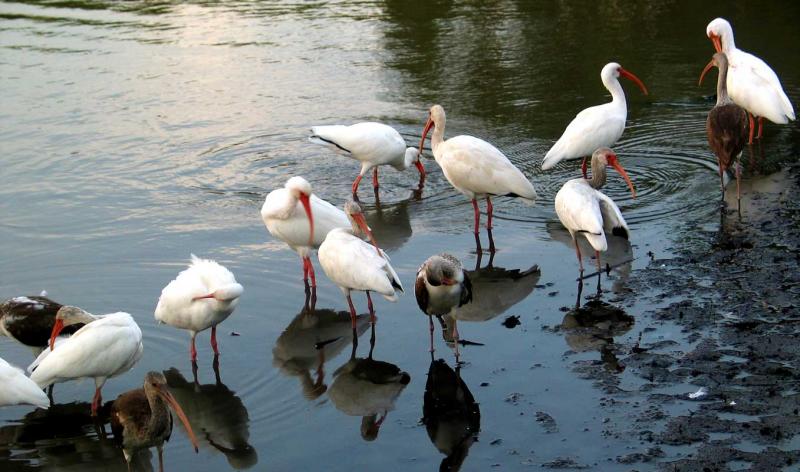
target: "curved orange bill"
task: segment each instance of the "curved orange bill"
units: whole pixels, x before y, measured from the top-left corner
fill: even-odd
[[[432,118],[431,119],[430,115],[424,127],[421,138],[418,150],[421,159],[425,139],[426,139],[427,135],[430,130],[434,125]]]
[[[630,80],[636,84],[642,90],[645,95],[648,95],[648,91],[643,82],[636,76],[632,73],[620,67],[619,70],[620,75]]]
[[[714,66],[714,62],[713,57],[710,62],[707,64],[703,70],[699,79],[698,86],[702,84],[704,77],[709,70]]]
[[[634,200],[636,197],[636,192],[633,184],[631,180],[624,169],[619,163],[616,156],[608,156],[608,163],[621,175],[628,185],[632,193]]]
[[[50,342],[49,343],[51,352],[54,348],[55,340],[64,327],[64,324],[62,319],[56,319],[53,328],[51,332]]]
[[[355,221],[361,229],[368,237],[368,238],[375,248],[379,256],[381,256],[380,249],[369,227],[366,222],[365,217],[359,213],[352,216]]]
[[[310,228],[309,237],[309,246],[314,246],[314,223],[311,208],[310,202],[310,198],[308,195],[301,193],[299,197],[300,202],[303,206],[309,221]]]
[[[168,403],[171,408],[176,414],[185,427],[190,440],[194,447],[195,452],[199,452],[198,443],[196,437],[184,412],[170,392],[163,386],[159,386],[157,390],[158,393],[164,401]]]
[[[720,36],[715,34],[711,34],[709,37],[713,44],[716,51],[717,52],[722,52],[721,41]]]

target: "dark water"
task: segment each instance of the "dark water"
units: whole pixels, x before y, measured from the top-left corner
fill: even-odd
[[[578,110],[607,100],[598,72],[613,59],[641,77],[652,94],[644,96],[627,82],[628,126],[616,148],[640,195],[632,201],[622,181],[612,176],[607,193],[618,201],[632,229],[631,244],[612,240],[610,263],[624,262],[603,285],[611,302],[648,262],[648,250],[663,258],[685,237],[675,229],[690,219],[715,227],[718,184],[703,130],[713,79],[698,89],[696,79],[713,52],[704,26],[719,15],[732,21],[739,46],[764,58],[778,73],[793,104],[800,95],[800,57],[790,49],[800,42],[800,4],[785,2],[668,2],[634,5],[623,2],[321,1],[317,2],[33,2],[0,4],[0,215],[0,296],[35,294],[44,289],[57,300],[101,313],[123,310],[132,313],[145,333],[145,355],[132,371],[106,384],[106,399],[139,385],[148,370],[165,370],[202,443],[197,456],[179,429],[164,452],[167,470],[435,470],[441,462],[469,470],[518,469],[564,457],[601,468],[639,441],[608,430],[604,417],[623,424],[628,412],[608,406],[608,396],[573,371],[573,363],[594,360],[614,371],[613,346],[631,346],[647,325],[646,304],[627,303],[627,315],[588,331],[542,329],[581,322],[560,309],[576,303],[574,252],[553,211],[552,199],[563,182],[576,174],[574,162],[543,174],[538,167],[544,154]],[[490,267],[473,274],[498,301],[475,307],[460,328],[461,336],[484,345],[461,347],[463,364],[456,373],[453,354],[437,329],[435,359],[428,353],[427,319],[419,312],[412,293],[415,270],[430,255],[447,249],[470,267],[489,263],[475,254],[470,203],[450,187],[434,163],[421,199],[413,198],[416,172],[383,172],[380,209],[365,197],[369,220],[408,290],[397,304],[377,300],[378,322],[371,359],[368,326],[362,319],[358,347],[353,352],[342,293],[321,276],[316,313],[304,313],[300,259],[266,232],[258,215],[264,196],[294,174],[312,181],[316,193],[338,205],[344,201],[358,165],[305,141],[310,125],[377,120],[398,127],[410,143],[417,143],[430,104],[441,103],[448,112],[447,135],[473,134],[496,144],[531,178],[541,198],[533,208],[498,198],[495,237],[499,250]],[[126,470],[122,455],[85,417],[90,399],[91,381],[56,386],[57,407],[46,413],[18,406],[0,410],[0,469],[5,470]],[[222,327],[219,379],[215,379],[207,332],[199,336],[199,386],[193,386],[187,334],[155,323],[152,313],[160,290],[186,263],[191,252],[227,264],[246,288],[240,307]],[[793,126],[768,125],[753,183],[798,154],[798,132]],[[10,341],[0,339],[0,355],[13,364],[28,365],[31,353]],[[643,380],[618,372],[620,391],[634,390]],[[644,332],[645,339],[682,339],[663,328]],[[521,325],[511,330],[500,323],[508,315],[519,315]],[[149,471],[150,454],[142,454],[136,467]],[[373,399],[353,403],[354,391]]]

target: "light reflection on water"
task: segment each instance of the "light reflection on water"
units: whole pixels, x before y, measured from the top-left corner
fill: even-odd
[[[533,208],[505,198],[498,198],[495,269],[526,271],[536,263],[541,270],[513,304],[474,314],[478,323],[463,323],[463,336],[485,345],[463,347],[460,373],[478,404],[482,441],[463,445],[465,469],[484,470],[495,464],[542,463],[559,456],[572,456],[585,463],[599,462],[630,445],[624,438],[608,439],[594,419],[598,391],[570,371],[563,337],[540,329],[563,322],[562,307],[575,304],[575,254],[558,230],[551,201],[563,181],[576,175],[576,160],[543,174],[538,166],[543,155],[578,110],[608,100],[598,77],[603,64],[615,59],[644,79],[652,95],[645,97],[627,85],[629,126],[615,150],[637,186],[636,201],[612,171],[606,193],[619,202],[632,229],[631,243],[620,251],[634,260],[616,269],[607,287],[618,292],[647,262],[644,252],[666,255],[672,223],[696,218],[716,222],[717,183],[703,128],[711,86],[698,88],[695,81],[713,51],[703,32],[707,21],[722,14],[733,21],[738,43],[765,58],[778,72],[794,104],[800,94],[800,61],[780,49],[798,42],[796,5],[777,16],[768,6],[661,3],[636,5],[502,1],[486,5],[441,1],[323,2],[34,2],[0,4],[0,80],[5,94],[0,112],[0,212],[2,297],[47,290],[54,299],[101,313],[122,309],[133,313],[145,333],[145,357],[128,375],[109,381],[107,398],[140,385],[144,372],[175,367],[188,379],[188,336],[155,322],[152,313],[160,290],[193,253],[221,260],[247,288],[239,309],[221,328],[220,374],[249,417],[249,451],[239,463],[206,447],[196,457],[179,431],[166,448],[167,469],[224,470],[238,465],[272,469],[398,465],[406,469],[431,470],[450,453],[431,443],[419,421],[429,368],[427,321],[418,311],[410,287],[418,265],[430,255],[447,249],[471,267],[476,264],[470,203],[451,188],[431,158],[424,163],[431,172],[421,198],[415,197],[416,172],[383,172],[380,208],[368,193],[363,197],[366,216],[409,291],[395,305],[379,300],[375,358],[400,367],[411,377],[372,444],[362,440],[360,419],[340,413],[321,386],[330,387],[335,369],[347,362],[351,339],[341,338],[320,352],[284,345],[297,322],[310,325],[299,337],[316,337],[308,314],[298,313],[304,299],[297,256],[269,237],[257,214],[265,195],[292,175],[305,175],[321,197],[341,206],[359,166],[305,141],[311,125],[376,120],[394,125],[412,146],[417,144],[429,105],[440,102],[448,112],[447,135],[471,134],[491,141],[531,178],[541,198]],[[19,438],[18,429],[33,423],[27,408],[0,410],[4,422],[0,452],[2,469],[72,466],[84,470],[110,463],[114,455],[89,428],[69,439],[84,455],[64,450],[59,439],[48,449]],[[763,172],[772,172],[798,152],[797,127],[769,125],[763,146],[757,147]],[[320,277],[318,322],[347,307],[338,289]],[[55,400],[66,403],[91,396],[91,382],[58,385]],[[198,341],[201,386],[213,379],[207,332]],[[28,350],[0,339],[1,356],[18,366],[29,363]],[[630,332],[614,333],[615,344],[631,344],[648,321],[637,318],[646,308],[625,309],[638,320]],[[544,434],[529,414],[540,409],[558,420],[560,434]],[[522,325],[512,330],[501,327],[499,314],[519,315]],[[437,356],[448,358],[448,343],[437,339]],[[516,391],[525,399],[519,406],[502,401]],[[362,336],[356,357],[366,359],[369,346]],[[474,422],[467,407],[464,422]]]

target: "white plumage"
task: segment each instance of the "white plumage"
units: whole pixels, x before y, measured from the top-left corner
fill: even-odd
[[[419,154],[416,148],[408,147],[400,134],[393,128],[385,124],[373,122],[363,122],[347,126],[342,125],[316,126],[311,128],[312,135],[308,140],[314,143],[327,146],[339,153],[357,160],[361,162],[361,170],[352,187],[352,192],[355,199],[359,183],[364,175],[371,169],[375,169],[373,176],[373,186],[378,187],[377,174],[377,167],[383,165],[389,165],[400,171],[404,170],[414,163],[423,177],[424,169],[418,158]]]
[[[622,68],[618,63],[609,63],[604,66],[601,72],[601,79],[605,87],[612,94],[612,101],[607,103],[582,110],[569,124],[560,138],[547,153],[542,163],[542,169],[547,170],[553,167],[562,160],[581,158],[589,156],[599,147],[610,147],[619,139],[625,128],[627,113],[627,108],[625,95],[618,78],[621,75],[632,80],[647,94],[645,86],[636,76]]]
[[[212,327],[211,344],[215,354],[219,354],[216,343],[216,326],[223,321],[234,311],[243,292],[243,288],[228,269],[214,261],[191,255],[191,262],[188,268],[184,270],[162,290],[155,312],[155,319],[177,328],[191,331],[191,350],[192,360],[196,360],[195,338],[197,333]]]
[[[454,188],[472,200],[475,214],[475,235],[479,232],[479,217],[477,203],[477,198],[487,198],[488,229],[491,229],[492,211],[490,196],[516,196],[531,204],[537,196],[533,185],[515,165],[498,149],[486,141],[470,136],[462,135],[444,140],[446,117],[444,109],[439,105],[434,105],[430,108],[429,116],[422,134],[419,149],[421,153],[425,138],[432,127],[431,145],[434,157],[447,179]]]
[[[49,401],[45,393],[35,382],[28,378],[22,370],[8,363],[4,359],[0,358],[0,396],[0,406],[6,406],[24,404],[34,405],[43,408],[49,408]]]
[[[782,87],[779,79],[776,74],[763,60],[758,57],[738,49],[735,45],[732,28],[729,22],[721,18],[716,18],[709,23],[706,31],[717,52],[724,52],[728,58],[727,91],[733,101],[753,115],[766,118],[774,123],[785,124],[795,119],[795,113],[792,105]],[[752,142],[752,121],[751,123],[750,141]],[[761,136],[761,123],[759,134]]]
[[[261,214],[262,220],[271,235],[283,241],[303,259],[304,281],[310,275],[312,279],[312,287],[316,285],[314,272],[310,259],[310,251],[319,247],[330,230],[339,227],[346,227],[350,224],[344,212],[336,207],[312,194],[311,186],[304,178],[295,176],[289,179],[283,188],[274,190],[268,194],[262,207]],[[309,202],[309,212],[305,211],[303,199]],[[310,233],[313,219],[313,235]]]
[[[100,391],[107,379],[118,376],[130,370],[141,357],[143,352],[142,332],[130,314],[123,312],[118,312],[102,316],[85,315],[92,318],[79,321],[88,323],[70,337],[58,343],[52,351],[46,348],[28,369],[32,370],[31,379],[41,388],[57,383],[88,377],[94,378],[96,389],[95,398],[92,405],[93,415],[100,403]]]

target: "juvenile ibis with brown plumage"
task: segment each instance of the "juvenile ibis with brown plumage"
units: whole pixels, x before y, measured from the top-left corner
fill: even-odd
[[[110,416],[112,432],[117,440],[121,443],[128,468],[131,471],[131,461],[136,451],[156,446],[158,453],[159,471],[163,472],[163,443],[170,439],[173,423],[169,408],[173,410],[185,427],[196,453],[198,450],[197,439],[184,412],[168,389],[164,375],[158,372],[148,372],[145,377],[143,387],[122,394],[112,403]]]
[[[38,349],[37,353],[48,345],[58,311],[63,305],[45,296],[18,296],[6,300],[0,304],[0,333],[22,344]],[[62,329],[64,334],[72,334],[84,325],[79,323]]]
[[[434,328],[432,316],[441,316],[450,314],[453,310],[472,301],[472,286],[471,281],[461,262],[454,256],[447,253],[443,253],[429,257],[418,269],[415,285],[415,295],[419,308],[429,317],[429,328],[431,339],[431,353],[433,349],[433,336]],[[458,342],[458,333],[456,323],[453,323],[453,335],[457,348]]]
[[[729,72],[729,66],[726,54],[722,52],[714,53],[711,60],[703,70],[699,82],[702,83],[703,77],[715,65],[719,71],[717,85],[717,102],[709,113],[706,123],[706,130],[709,144],[718,161],[722,197],[724,200],[724,173],[733,163],[737,182],[737,200],[740,199],[740,173],[739,166],[735,161],[742,151],[747,141],[748,131],[748,118],[746,110],[735,103],[730,97],[727,90],[727,76]]]
[[[609,164],[620,173],[628,185],[635,199],[636,194],[633,184],[624,169],[619,163],[616,155],[610,148],[600,148],[593,153],[591,163],[592,179],[578,178],[567,181],[555,196],[555,208],[559,219],[570,233],[574,242],[581,273],[584,271],[580,250],[576,240],[578,234],[583,234],[594,249],[597,261],[598,271],[601,271],[600,252],[607,250],[607,242],[605,232],[610,231],[614,234],[629,237],[629,229],[618,207],[612,199],[598,190],[605,185],[607,178],[606,168]]]

